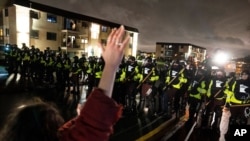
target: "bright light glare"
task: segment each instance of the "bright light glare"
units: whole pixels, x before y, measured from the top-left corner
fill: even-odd
[[[228,61],[228,57],[229,58],[227,54],[222,52],[218,52],[217,55],[216,53],[213,59],[214,62],[218,64],[224,64]]]

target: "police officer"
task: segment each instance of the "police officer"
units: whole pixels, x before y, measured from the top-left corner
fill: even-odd
[[[36,63],[37,67],[36,70],[37,68],[37,80],[39,81],[37,81],[40,85],[43,81],[45,72],[45,67],[46,63],[44,53],[41,51],[37,53],[37,59]]]
[[[34,64],[33,68],[34,66],[34,74],[33,75],[35,76],[33,76],[36,81],[38,81],[39,77],[39,70],[41,69],[39,65],[40,59],[41,59],[40,56],[40,49],[38,48],[36,48],[34,55],[34,59],[33,57],[34,61],[33,59]]]
[[[171,116],[173,111],[175,110],[176,114],[177,114],[178,111],[177,110],[178,106],[177,108],[176,105],[175,105],[177,101],[174,101],[175,94],[176,94],[178,90],[180,90],[183,84],[186,83],[187,83],[187,79],[184,73],[185,69],[185,67],[184,67],[180,64],[179,60],[173,60],[169,70],[167,74],[166,73],[165,81],[165,85],[166,85],[163,89],[165,90],[163,90],[166,96],[166,99],[162,105],[162,108],[163,112],[167,114],[167,116]],[[173,109],[174,107],[175,109]]]
[[[211,79],[207,81],[207,88],[206,101],[207,99],[206,106],[206,112],[204,118],[203,126],[206,128],[213,128],[218,129],[219,127],[220,118],[222,113],[220,112],[222,111],[221,106],[223,106],[225,102],[225,98],[224,95],[223,90],[225,87],[227,80],[226,74],[222,67],[218,69],[213,69],[212,72]]]
[[[82,71],[80,74],[80,79],[81,77],[80,81],[83,82],[84,82],[87,69],[87,60],[85,54],[81,54],[83,55],[79,58],[79,64]]]
[[[35,49],[34,45],[32,45],[30,51],[29,50],[30,56],[30,74],[31,78],[35,79],[36,74],[35,73],[35,67],[36,67],[35,63],[37,59],[36,49]]]
[[[125,58],[122,59],[124,60],[122,60],[120,65],[119,66],[119,67],[116,72],[116,76],[114,85],[113,89],[113,93],[112,97],[117,103],[122,104],[125,108],[125,86],[124,84],[126,75],[125,72]]]
[[[30,56],[29,49],[28,48],[24,48],[22,56],[22,63],[21,67],[22,65],[21,69],[21,73],[22,77],[26,77],[29,76],[30,66]]]
[[[180,66],[183,71],[178,75],[178,79],[179,79],[181,83],[180,84],[180,88],[178,89],[177,90],[174,96],[174,110],[176,113],[176,118],[178,118],[182,115],[185,114],[186,98],[187,100],[186,93],[187,91],[189,86],[189,82],[190,82],[193,71],[188,66],[185,60],[180,60],[179,63]]]
[[[157,114],[156,99],[157,90],[155,86],[155,83],[159,78],[158,70],[156,68],[154,63],[153,62],[152,57],[148,57],[145,59],[145,63],[142,67],[142,75],[143,80],[140,80],[142,85],[141,84],[141,89],[139,107],[139,112],[142,112],[145,108],[146,112],[148,109],[148,115],[150,116],[154,116]]]
[[[56,80],[57,84],[61,85],[63,82],[63,68],[64,70],[63,66],[64,68],[63,61],[60,54],[59,53],[56,57],[55,64],[54,64],[56,75]]]
[[[53,56],[54,54],[50,51],[49,46],[45,51],[45,63],[46,61],[45,68],[45,77],[46,75],[45,80],[47,83],[53,83],[54,81],[53,73],[54,69],[53,71],[54,67],[54,56]]]
[[[64,53],[62,58],[63,68],[63,86],[65,90],[66,88],[66,92],[69,93],[70,91],[70,80],[69,76],[71,67],[71,61],[67,54],[65,53]]]
[[[94,88],[95,80],[95,71],[94,71],[96,63],[96,60],[94,56],[90,56],[88,57],[87,72],[86,70],[87,76],[87,86],[88,86],[86,98],[87,98],[92,90],[93,86]]]
[[[243,105],[248,104],[250,103],[250,74],[248,70],[243,70],[241,74],[241,78],[237,80],[233,81],[233,83],[224,90],[226,91],[224,91],[227,96],[226,103],[228,104],[225,104],[229,107],[232,114],[231,120],[231,124],[236,124],[243,125],[247,124],[247,120],[249,117],[250,116],[249,109],[247,110],[246,106]],[[234,105],[241,105],[240,108],[234,107]]]
[[[102,70],[103,70],[105,64],[102,56],[98,58],[97,57],[97,61],[94,68],[95,77],[95,81],[94,86],[98,86],[98,84],[102,74]]]
[[[73,99],[73,107],[71,108],[75,109],[80,99],[80,89],[79,80],[79,76],[82,70],[81,69],[79,64],[79,60],[78,56],[74,56],[74,59],[71,65],[71,71],[70,69],[72,76],[71,74],[71,79],[73,90],[72,89]]]
[[[18,49],[17,45],[12,45],[10,49],[10,51],[8,55],[8,70],[10,75],[12,72],[17,73],[18,69],[17,59],[18,55]]]
[[[191,82],[190,83],[188,90],[188,95],[189,113],[189,121],[192,122],[196,119],[194,118],[195,114],[197,116],[199,111],[203,109],[201,109],[202,104],[204,104],[204,100],[206,92],[206,82],[204,74],[205,76],[205,71],[200,68],[198,68],[195,72]]]
[[[128,114],[137,114],[137,107],[136,96],[138,92],[138,89],[136,88],[139,84],[139,81],[143,79],[142,77],[143,77],[141,73],[141,66],[137,64],[137,61],[136,61],[134,56],[129,56],[127,61],[125,65],[125,72],[126,76],[125,81],[125,94],[126,102],[125,109]]]

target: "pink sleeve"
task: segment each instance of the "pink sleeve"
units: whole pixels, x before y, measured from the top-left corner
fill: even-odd
[[[113,133],[113,126],[118,120],[121,116],[122,112],[122,106],[117,104],[114,100],[106,96],[101,89],[94,89],[94,90],[88,98],[80,114],[75,120],[71,121],[70,120],[70,124],[66,124],[65,128],[60,128],[64,130],[63,131],[61,130],[62,135],[61,137],[61,141],[107,141],[109,140],[109,136]]]

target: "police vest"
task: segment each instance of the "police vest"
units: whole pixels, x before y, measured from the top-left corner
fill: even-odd
[[[227,96],[226,102],[229,103],[239,104],[243,104],[247,97],[245,97],[244,98],[244,94],[245,96],[250,95],[244,90],[249,87],[243,84],[237,84],[239,85],[238,90],[235,90],[237,82],[238,81],[235,81],[232,86],[231,89],[227,89],[223,92],[228,95]],[[239,97],[242,96],[243,96],[243,97]]]

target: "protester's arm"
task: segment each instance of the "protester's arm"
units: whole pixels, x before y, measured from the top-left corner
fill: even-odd
[[[102,47],[102,56],[105,62],[105,66],[103,71],[102,76],[99,83],[98,88],[102,89],[107,96],[110,97],[112,96],[112,92],[115,78],[116,72],[121,62],[124,55],[124,50],[127,45],[129,40],[129,36],[125,36],[127,37],[124,39],[123,39],[125,32],[124,26],[122,26],[118,29],[113,29],[107,40],[107,45],[104,49],[104,47]]]
[[[124,40],[122,36],[125,33],[123,25],[118,29],[114,29],[111,33],[108,38],[107,44],[106,48],[102,47],[103,52],[102,53],[105,63],[105,65],[102,76],[99,83],[98,88],[94,89],[88,98],[79,116],[66,124],[58,130],[61,134],[60,141],[91,141],[89,140],[98,141],[106,141],[109,139],[109,135],[113,132],[113,126],[121,116],[122,106],[117,104],[112,98],[111,100],[112,93],[115,77],[116,71],[120,64],[124,54],[123,53],[124,49],[127,45],[129,39],[128,35]]]

